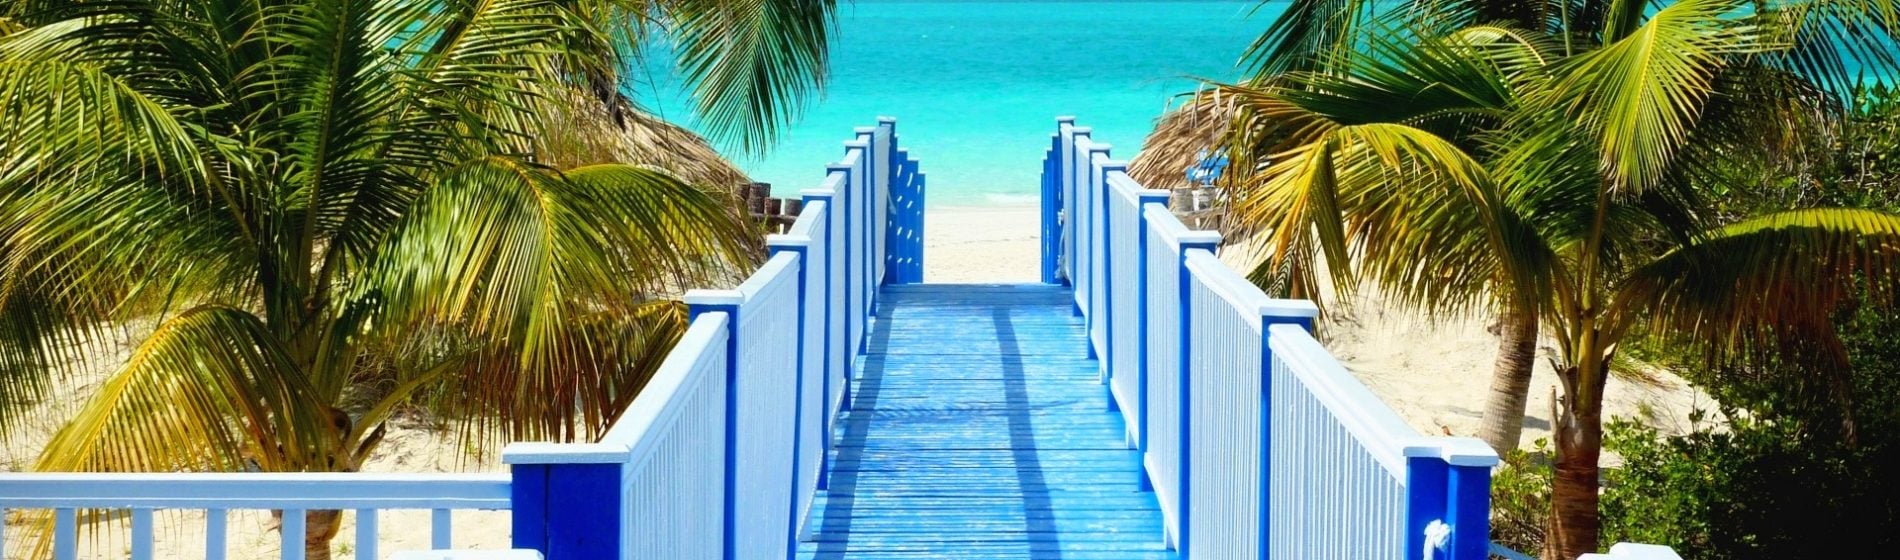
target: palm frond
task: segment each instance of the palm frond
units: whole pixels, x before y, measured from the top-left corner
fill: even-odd
[[[263,323],[247,312],[226,307],[204,306],[186,311],[160,325],[134,352],[129,361],[90,397],[72,420],[51,439],[35,464],[35,471],[128,471],[149,472],[260,469],[272,471],[347,470],[354,466],[327,463],[342,436],[337,415],[326,405],[311,398],[300,372]]]
[[[450,332],[463,341],[452,346],[475,351],[471,375],[494,382],[508,376],[489,375],[498,368],[545,381],[539,385],[572,398],[575,375],[613,370],[644,358],[630,353],[616,358],[585,352],[576,340],[605,341],[608,328],[632,329],[613,317],[640,315],[655,295],[731,277],[756,259],[753,226],[729,211],[721,198],[687,185],[663,173],[626,165],[591,166],[563,173],[511,159],[489,158],[467,163],[435,184],[398,228],[361,297],[374,298],[385,311],[388,336],[408,336],[416,332]],[[491,425],[512,426],[547,421],[547,414],[539,412]],[[555,406],[543,396],[548,411],[565,411],[559,419],[574,422],[577,403]]]
[[[1772,37],[1732,15],[1740,6],[1737,0],[1687,0],[1666,6],[1630,34],[1602,48],[1570,59],[1561,70],[1561,77],[1526,114],[1535,119],[1546,109],[1564,114],[1570,122],[1558,126],[1580,126],[1593,137],[1604,177],[1613,189],[1639,191],[1658,182],[1690,135],[1710,96],[1718,73],[1728,62],[1728,56],[1761,52],[1773,47]]]
[[[1810,80],[1839,100],[1846,100],[1857,84],[1885,79],[1890,84],[1900,72],[1900,53],[1895,50],[1900,43],[1900,3],[1892,0],[1805,0],[1776,5],[1758,15],[1764,25],[1783,30],[1791,42],[1790,48],[1767,55],[1773,64]]]
[[[1619,286],[1615,304],[1623,323],[1645,323],[1705,345],[1716,358],[1747,356],[1818,330],[1831,329],[1831,316],[1844,303],[1864,296],[1879,304],[1891,304],[1900,284],[1900,215],[1862,209],[1804,209],[1767,214],[1712,231],[1634,270]]]
[[[676,23],[677,57],[682,74],[693,86],[693,94],[706,129],[715,140],[736,142],[743,151],[758,153],[770,146],[778,131],[795,120],[814,92],[822,90],[829,68],[828,47],[834,27],[835,0],[672,0],[663,7]]]

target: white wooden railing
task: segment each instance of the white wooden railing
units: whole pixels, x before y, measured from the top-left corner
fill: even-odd
[[[1166,209],[1167,193],[1144,189],[1125,173],[1125,164],[1110,158],[1110,147],[1093,141],[1090,130],[1062,118],[1045,161],[1044,210],[1044,244],[1044,278],[1076,287],[1076,311],[1087,319],[1091,354],[1101,357],[1109,407],[1125,415],[1130,444],[1143,452],[1144,487],[1152,487],[1163,510],[1165,537],[1185,558],[1332,558],[1483,559],[1488,548],[1489,478],[1497,455],[1476,439],[1424,436],[1414,431],[1352,376],[1308,333],[1317,310],[1310,302],[1272,299],[1218,259],[1219,233],[1189,230]]]
[[[880,119],[879,126],[859,128],[817,188],[802,192],[806,204],[787,234],[769,237],[770,259],[734,290],[694,290],[685,296],[692,316],[689,328],[646,387],[598,443],[514,443],[502,453],[510,473],[461,475],[219,473],[215,474],[0,473],[0,547],[4,547],[6,513],[51,511],[54,558],[75,559],[84,511],[129,511],[131,540],[126,555],[137,560],[153,559],[152,512],[166,508],[206,511],[206,558],[226,558],[225,514],[232,510],[284,510],[281,559],[303,559],[304,511],[339,510],[355,512],[355,558],[378,558],[377,513],[395,508],[432,510],[431,548],[450,548],[452,510],[511,510],[513,547],[540,552],[549,560],[791,558],[817,492],[824,487],[830,430],[849,398],[848,380],[881,284],[921,282],[924,174],[898,145],[894,119]]]
[[[849,379],[881,284],[921,281],[923,176],[897,143],[894,119],[881,119],[880,126],[860,128],[817,188],[802,192],[806,205],[787,233],[769,237],[770,259],[735,289],[688,291],[691,326],[647,387],[600,442],[589,444],[513,444],[505,455],[515,468],[515,546],[543,551],[550,560],[614,558],[743,559],[791,558],[817,492],[825,487],[830,430],[849,400]]]
[[[130,529],[125,546],[130,558],[154,558],[154,513],[161,510],[204,510],[205,559],[220,560],[228,557],[227,516],[234,510],[282,510],[282,559],[295,560],[305,558],[306,511],[352,511],[355,516],[354,548],[358,558],[375,558],[378,551],[378,515],[385,510],[431,510],[431,546],[449,548],[453,510],[510,510],[510,477],[505,474],[244,473],[240,474],[178,473],[95,474],[91,473],[0,473],[0,520],[8,519],[3,512],[52,512],[52,554],[57,560],[72,560],[79,556],[82,513],[112,510],[129,512]]]

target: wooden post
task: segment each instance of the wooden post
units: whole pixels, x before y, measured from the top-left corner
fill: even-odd
[[[790,487],[786,535],[787,549],[786,560],[796,560],[798,546],[799,518],[798,504],[802,490],[799,486],[803,411],[806,405],[804,397],[805,378],[810,372],[806,371],[806,344],[811,335],[807,331],[807,315],[810,311],[811,287],[807,279],[809,249],[813,239],[803,235],[772,235],[766,240],[771,254],[788,253],[795,255],[798,265],[794,268],[797,280],[796,328],[793,336],[795,372],[794,379],[791,454],[791,466],[788,483]],[[825,395],[820,395],[821,405]]]
[[[736,290],[690,290],[683,298],[689,308],[689,317],[694,318],[707,313],[727,313],[728,336],[726,354],[725,429],[722,443],[724,451],[722,494],[722,559],[737,560],[737,514],[736,501],[738,489],[737,472],[737,449],[739,394],[742,389],[740,377],[740,345],[742,318],[740,314],[744,300],[744,294]]]
[[[1114,254],[1115,250],[1113,229],[1112,210],[1114,191],[1108,180],[1112,173],[1120,172],[1125,173],[1126,163],[1112,160],[1105,160],[1100,166],[1095,178],[1097,184],[1092,198],[1096,201],[1094,215],[1098,225],[1097,246],[1098,264],[1094,267],[1098,272],[1092,289],[1100,292],[1102,304],[1098,312],[1102,318],[1103,346],[1102,351],[1104,362],[1100,381],[1104,386],[1109,412],[1120,412],[1119,404],[1114,397],[1112,387],[1116,350],[1115,340],[1117,328],[1113,271]],[[1104,158],[1108,157],[1108,146],[1104,145],[1100,148]]]
[[[1489,537],[1491,468],[1499,463],[1499,457],[1488,445],[1474,438],[1455,438],[1446,443],[1444,457],[1449,467],[1446,521],[1451,527],[1449,560],[1486,560],[1489,556]]]
[[[1061,220],[1061,210],[1064,204],[1060,170],[1063,160],[1063,129],[1074,126],[1075,117],[1057,117],[1058,131],[1051,135],[1050,148],[1046,154],[1041,184],[1041,227],[1040,231],[1041,265],[1041,281],[1047,284],[1057,284],[1062,280],[1059,271],[1063,236]]]
[[[1064,141],[1061,179],[1065,204],[1064,233],[1067,245],[1064,268],[1070,285],[1075,288],[1078,298],[1085,295],[1082,291],[1086,271],[1080,266],[1088,233],[1085,202],[1082,197],[1085,193],[1084,180],[1082,173],[1086,168],[1076,155],[1078,143],[1087,141],[1093,132],[1090,127],[1072,126],[1067,129]],[[1084,316],[1083,301],[1077,301],[1073,310],[1074,316]],[[1092,358],[1095,351],[1091,346],[1088,351]]]
[[[1191,354],[1193,347],[1192,297],[1193,277],[1187,265],[1189,251],[1202,250],[1212,253],[1217,251],[1221,238],[1217,232],[1190,231],[1183,234],[1179,240],[1181,258],[1177,266],[1178,281],[1177,285],[1178,333],[1178,379],[1176,383],[1178,420],[1177,448],[1178,456],[1176,493],[1177,497],[1177,532],[1175,537],[1179,558],[1189,558],[1191,465],[1192,400]]]
[[[1260,388],[1258,464],[1256,501],[1259,512],[1257,517],[1258,559],[1269,560],[1272,505],[1270,489],[1273,477],[1271,470],[1272,446],[1272,415],[1274,410],[1273,377],[1274,356],[1270,344],[1274,325],[1294,325],[1310,333],[1318,313],[1317,305],[1307,300],[1272,299],[1268,306],[1261,309]]]
[[[624,498],[622,472],[630,458],[630,451],[625,445],[597,444],[513,443],[503,450],[503,462],[511,467],[513,479],[511,486],[513,548],[537,550],[549,560],[585,560],[616,557],[621,553],[622,502]]]
[[[1444,518],[1447,507],[1447,489],[1449,478],[1449,465],[1442,456],[1441,450],[1435,445],[1415,445],[1406,447],[1406,507],[1404,529],[1404,559],[1409,560],[1424,560],[1426,547],[1431,540],[1428,533],[1435,523],[1446,523]]]
[[[1168,200],[1166,193],[1160,191],[1144,190],[1137,196],[1136,221],[1136,258],[1135,292],[1137,300],[1135,321],[1137,331],[1136,360],[1138,424],[1136,448],[1144,458],[1148,450],[1150,408],[1148,400],[1149,306],[1148,288],[1150,280],[1149,257],[1150,246],[1148,233],[1151,227],[1147,215],[1148,207],[1153,204],[1165,211]],[[1153,491],[1154,487],[1146,467],[1137,468],[1140,479],[1139,486],[1142,491]]]
[[[818,294],[815,300],[819,305],[811,312],[821,314],[819,320],[821,326],[819,336],[821,388],[820,396],[821,444],[817,490],[829,489],[829,461],[834,423],[831,398],[833,378],[832,373],[832,353],[836,343],[832,336],[832,325],[837,312],[831,304],[831,296],[838,287],[833,284],[836,268],[834,262],[839,258],[834,246],[833,236],[838,229],[837,221],[840,217],[833,203],[834,192],[827,190],[803,190],[803,206],[815,208],[822,207],[825,214],[825,228],[814,233],[819,236],[810,242],[824,246],[825,262],[811,263],[822,271],[823,280],[811,288]],[[844,356],[845,361],[851,361],[852,356]]]
[[[853,189],[854,174],[851,166],[843,164],[832,164],[827,167],[827,175],[839,175],[839,189],[834,198],[836,206],[831,211],[831,220],[834,234],[840,237],[842,250],[839,257],[841,264],[840,283],[836,286],[842,294],[842,308],[836,311],[842,314],[842,336],[838,342],[845,369],[840,389],[843,394],[840,413],[850,410],[851,398],[850,392],[851,382],[855,375],[855,357],[858,347],[852,337],[855,311],[852,304],[856,293],[855,266],[854,261],[860,257],[856,255],[853,246],[853,227],[858,220],[853,209],[856,196]]]

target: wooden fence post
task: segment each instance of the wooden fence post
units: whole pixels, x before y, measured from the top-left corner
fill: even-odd
[[[704,313],[718,312],[727,314],[728,336],[726,354],[725,430],[722,444],[724,449],[722,515],[722,559],[737,560],[736,502],[737,496],[737,451],[739,392],[743,389],[740,378],[742,318],[740,314],[744,298],[744,294],[736,290],[690,290],[683,299],[689,305],[689,317],[695,318]]]
[[[794,379],[791,453],[790,486],[788,510],[787,545],[787,560],[796,560],[798,545],[800,486],[800,462],[805,400],[806,358],[808,334],[806,320],[810,312],[811,290],[807,275],[812,239],[804,235],[774,235],[767,238],[770,255],[788,253],[795,254],[798,264],[795,268],[797,297],[793,343],[794,347]],[[825,395],[821,394],[819,406],[823,406]]]
[[[1217,252],[1221,237],[1217,232],[1190,231],[1182,234],[1179,240],[1181,258],[1177,266],[1178,281],[1176,294],[1179,313],[1178,367],[1177,393],[1178,397],[1177,410],[1179,415],[1177,444],[1178,464],[1176,491],[1178,528],[1175,537],[1179,558],[1189,558],[1190,513],[1192,407],[1191,402],[1191,355],[1194,336],[1192,306],[1193,277],[1187,264],[1189,251],[1204,250],[1212,253]]]
[[[1455,438],[1446,442],[1444,455],[1449,471],[1447,486],[1447,511],[1444,519],[1451,529],[1449,548],[1451,560],[1486,560],[1489,556],[1490,488],[1492,468],[1499,463],[1499,457],[1486,443],[1474,438]]]
[[[833,251],[832,240],[839,215],[833,202],[833,192],[813,189],[801,192],[807,209],[821,202],[826,212],[825,226],[822,231],[814,232],[820,237],[809,241],[820,245],[824,248],[825,262],[815,264],[822,272],[823,281],[818,285],[812,287],[818,295],[815,300],[819,305],[810,312],[819,313],[820,331],[816,347],[820,349],[820,374],[822,378],[820,395],[821,445],[817,490],[829,489],[829,459],[832,443],[830,435],[835,422],[831,408],[832,380],[832,350],[836,341],[832,340],[833,311],[831,304],[831,295],[836,288],[833,284],[834,260],[839,257]],[[850,355],[844,359],[850,361]]]
[[[1149,204],[1155,204],[1165,209],[1168,201],[1167,194],[1144,190],[1137,196],[1136,215],[1136,289],[1136,340],[1141,341],[1136,346],[1137,405],[1139,410],[1136,449],[1143,458],[1148,451],[1150,406],[1149,402],[1149,302],[1148,287],[1150,282],[1149,253],[1151,249],[1149,242],[1150,225],[1146,210]],[[1154,491],[1154,487],[1146,466],[1138,468],[1140,490],[1146,492]]]
[[[1272,299],[1268,307],[1261,309],[1260,385],[1259,430],[1257,495],[1258,519],[1258,556],[1260,560],[1268,560],[1270,547],[1270,520],[1272,516],[1271,502],[1272,416],[1274,409],[1273,378],[1274,355],[1271,346],[1271,333],[1273,325],[1295,325],[1310,333],[1319,310],[1311,300]],[[1167,193],[1160,193],[1160,197],[1167,197]]]
[[[513,478],[511,488],[513,548],[537,550],[549,560],[581,560],[616,557],[621,553],[624,488],[622,477],[631,453],[625,445],[591,443],[585,444],[513,443],[504,448],[503,462],[510,466]]]

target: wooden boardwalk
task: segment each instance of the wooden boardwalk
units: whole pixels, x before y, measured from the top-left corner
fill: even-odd
[[[1109,411],[1096,360],[1089,358],[1082,319],[1071,314],[1071,291],[1048,285],[896,285],[884,287],[852,390],[850,409],[838,422],[829,491],[821,491],[798,556],[818,559],[945,558],[994,559],[1129,559],[1174,558],[1162,543],[1162,525],[1154,494],[1139,489],[1139,457],[1126,443],[1121,415]]]

